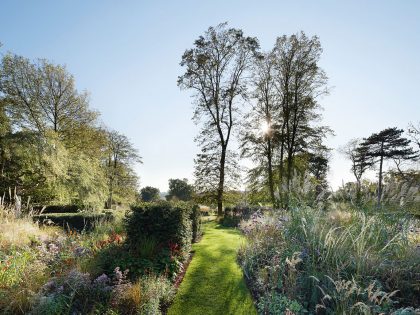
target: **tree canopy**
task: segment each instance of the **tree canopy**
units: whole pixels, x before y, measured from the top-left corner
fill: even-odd
[[[405,130],[395,127],[391,128],[387,128],[377,133],[374,133],[363,141],[360,146],[359,152],[364,152],[365,156],[372,159],[372,163],[379,163],[378,181],[377,200],[378,205],[380,205],[382,193],[383,161],[389,159],[400,159],[407,160],[417,158],[417,153],[410,145],[410,140],[402,136],[403,131]]]
[[[181,66],[186,70],[178,79],[178,85],[183,89],[193,90],[194,104],[194,120],[202,125],[202,129],[197,139],[202,151],[196,160],[196,174],[198,183],[205,179],[201,176],[216,172],[206,180],[212,179],[211,185],[217,190],[217,196],[218,212],[221,216],[223,209],[223,195],[225,188],[226,163],[229,145],[234,127],[237,123],[240,100],[246,97],[247,88],[246,81],[246,71],[250,68],[253,56],[259,46],[258,41],[254,38],[244,36],[242,30],[227,27],[227,23],[223,23],[215,27],[211,27],[194,42],[194,48],[186,50],[182,57]],[[212,181],[217,179],[217,184]]]
[[[189,184],[187,179],[169,179],[169,190],[167,196],[166,194],[166,198],[167,200],[171,200],[175,199],[178,200],[187,201],[191,200],[193,196],[193,186]]]
[[[106,131],[98,122],[99,113],[90,108],[88,93],[76,91],[74,78],[65,67],[43,59],[32,61],[27,58],[9,53],[3,56],[0,66],[0,167],[1,173],[0,190],[2,195],[10,189],[34,203],[49,204],[76,204],[82,207],[104,207],[105,203],[110,207],[116,198],[119,202],[124,198],[127,203],[135,200],[138,179],[132,167],[134,163],[140,162],[137,152],[126,137],[116,132],[112,133]]]
[[[160,197],[160,192],[158,188],[153,187],[149,186],[143,187],[140,191],[141,200],[146,202],[155,201],[159,199]]]

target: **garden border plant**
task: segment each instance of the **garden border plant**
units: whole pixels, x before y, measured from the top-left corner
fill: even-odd
[[[406,217],[384,215],[380,213],[367,214],[359,210],[349,211],[336,210],[332,211],[315,210],[306,206],[287,212],[278,211],[264,214],[257,213],[249,220],[241,223],[241,227],[248,239],[248,244],[242,247],[239,253],[239,260],[252,291],[257,301],[259,312],[265,314],[276,314],[288,310],[298,314],[323,310],[327,314],[343,313],[356,314],[363,312],[367,314],[378,314],[382,312],[396,314],[414,314],[414,309],[420,306],[420,293],[416,281],[420,275],[420,254],[415,248],[415,241],[410,241],[410,232],[415,221]]]

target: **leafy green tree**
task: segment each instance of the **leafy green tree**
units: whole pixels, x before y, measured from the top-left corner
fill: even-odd
[[[270,200],[273,206],[277,204],[275,196],[274,179],[274,160],[278,137],[275,133],[278,128],[274,125],[278,116],[278,109],[277,96],[274,81],[274,62],[272,54],[262,54],[255,62],[253,69],[253,76],[252,85],[254,90],[252,95],[256,102],[245,116],[241,134],[241,156],[251,159],[257,166],[248,172],[248,181],[254,190],[262,188],[258,183],[260,178],[262,178],[262,186],[267,186],[269,192]]]
[[[108,184],[108,196],[107,207],[111,209],[114,199],[114,192],[119,188],[135,192],[137,189],[137,179],[131,168],[134,163],[141,163],[141,158],[138,153],[138,151],[124,134],[114,131],[109,131],[107,134],[107,157],[106,161]]]
[[[327,84],[328,79],[325,73],[319,65],[322,49],[318,36],[309,38],[302,32],[299,34],[279,37],[272,52],[276,63],[275,82],[278,93],[278,101],[280,105],[280,114],[278,118],[279,150],[279,188],[284,186],[284,172],[286,176],[286,187],[285,206],[288,206],[288,196],[290,192],[290,185],[293,174],[294,158],[296,154],[303,151],[310,143],[310,138],[315,138],[315,142],[319,141],[319,137],[331,131],[328,127],[314,127],[310,124],[320,119],[318,111],[320,107],[318,98],[328,93]],[[279,194],[282,200],[283,194]],[[286,172],[283,171],[286,165]],[[282,163],[285,159],[286,164]]]
[[[166,199],[169,200],[175,199],[184,201],[188,201],[192,199],[193,191],[193,186],[189,184],[187,179],[169,179],[169,190],[167,196],[166,194]]]
[[[416,126],[414,123],[411,123],[408,128],[408,134],[409,134],[412,141],[417,145],[418,149],[420,149],[420,122],[418,122]]]
[[[69,173],[69,168],[70,158],[68,150],[65,147],[63,143],[55,132],[48,130],[46,136],[41,144],[40,149],[41,147],[42,174],[45,180],[44,184],[40,187],[44,188],[43,193],[37,195],[44,195],[49,197],[50,202],[58,204],[67,204],[71,203],[71,191],[67,185],[70,178]]]
[[[373,166],[373,162],[372,158],[367,155],[366,147],[361,147],[361,139],[353,139],[347,143],[344,147],[339,150],[345,157],[351,161],[351,170],[356,179],[356,201],[359,203],[361,199],[361,192],[362,176],[367,170]]]
[[[44,59],[33,61],[17,55],[7,54],[2,59],[0,67],[0,165],[1,175],[0,188],[4,191],[16,187],[16,191],[22,196],[31,197],[33,202],[46,204],[51,203],[70,203],[88,207],[101,207],[105,202],[112,203],[116,196],[119,202],[123,199],[129,201],[134,200],[137,190],[137,177],[132,167],[139,157],[125,136],[115,133],[110,133],[98,127],[98,113],[89,108],[88,92],[77,92],[73,76],[63,66],[54,64]]]
[[[71,203],[80,205],[81,207],[88,208],[102,208],[108,196],[108,188],[106,174],[101,160],[87,155],[83,153],[78,154],[72,154],[69,162],[67,187],[71,194]]]
[[[159,189],[154,187],[148,186],[146,186],[140,190],[140,195],[142,200],[146,202],[148,202],[155,201],[160,199],[160,193]]]
[[[198,167],[214,166],[214,158],[217,157],[218,166],[215,170],[217,174],[217,198],[218,214],[223,215],[223,195],[225,188],[225,171],[228,148],[234,126],[237,122],[240,103],[246,93],[246,79],[245,75],[251,64],[253,56],[258,47],[258,41],[254,38],[244,36],[242,30],[230,28],[225,23],[210,28],[194,42],[194,48],[186,50],[182,57],[181,66],[185,68],[185,73],[178,78],[178,85],[182,88],[194,91],[195,104],[194,119],[197,124],[202,122],[202,129],[197,140],[203,148],[199,161]],[[206,173],[205,169],[199,169],[198,173]]]
[[[385,129],[366,138],[364,140],[361,144],[361,150],[366,153],[366,157],[373,159],[373,163],[379,163],[377,198],[377,204],[380,206],[383,187],[382,181],[383,175],[383,164],[384,160],[398,158],[398,159],[409,160],[417,157],[417,151],[414,151],[410,144],[411,141],[403,137],[402,134],[405,130],[395,127]]]
[[[10,116],[16,123],[22,127],[37,131],[43,135],[49,128],[60,134],[60,139],[71,137],[74,127],[81,124],[88,124],[96,119],[97,113],[88,109],[88,100],[87,93],[80,93],[76,90],[73,76],[62,66],[53,64],[44,59],[37,60],[36,62],[32,62],[28,59],[21,56],[8,54],[3,57],[1,66],[0,89],[9,104],[8,108]]]
[[[42,164],[40,163],[41,157],[38,150],[39,146],[38,142],[39,138],[34,136],[31,132],[23,132],[12,133],[8,133],[3,136],[1,140],[1,156],[2,178],[0,182],[1,194],[5,194],[9,189],[17,188],[17,193],[21,195],[24,193],[29,196],[33,190],[44,183],[44,177],[40,174]]]
[[[279,37],[272,51],[260,55],[254,61],[252,80],[254,102],[249,112],[246,113],[241,136],[241,152],[243,157],[251,158],[255,166],[248,171],[248,187],[255,196],[262,198],[267,191],[271,202],[275,206],[289,207],[292,177],[296,174],[302,177],[306,173],[311,174],[316,184],[318,194],[326,184],[326,173],[328,169],[329,150],[323,143],[327,135],[332,134],[332,130],[326,126],[320,126],[316,124],[320,119],[318,98],[328,93],[327,84],[327,78],[323,70],[318,65],[322,50],[318,37],[309,38],[303,32],[296,35]]]
[[[6,112],[4,101],[0,98],[0,183],[4,183],[5,177],[4,179],[5,173],[6,161],[7,147],[6,149],[7,143],[7,138],[10,134],[11,132],[11,124]]]
[[[330,151],[327,147],[321,147],[316,153],[308,152],[306,155],[308,166],[307,168],[310,174],[312,175],[316,182],[316,194],[318,195],[322,190],[328,186],[327,179],[326,180],[328,169],[329,169]]]
[[[19,131],[14,133],[9,133],[5,139],[4,153],[5,152],[3,163],[4,167],[3,181],[1,183],[3,192],[7,191],[9,188],[16,189],[17,194],[26,197],[31,197],[33,202],[47,203],[69,203],[71,199],[71,194],[67,187],[69,176],[68,172],[69,158],[68,152],[60,141],[53,134],[41,139],[36,133],[29,131]]]

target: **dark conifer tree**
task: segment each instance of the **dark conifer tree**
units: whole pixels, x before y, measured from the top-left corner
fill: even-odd
[[[378,181],[377,198],[378,206],[380,205],[382,193],[383,162],[387,159],[398,159],[407,160],[417,158],[417,151],[414,151],[410,144],[411,141],[406,138],[402,137],[403,129],[399,129],[395,127],[393,128],[388,128],[373,134],[367,138],[365,138],[360,147],[360,152],[365,152],[366,156],[372,158],[374,163],[379,163]]]

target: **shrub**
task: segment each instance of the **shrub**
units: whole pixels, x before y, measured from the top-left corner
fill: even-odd
[[[152,236],[146,236],[139,240],[140,244],[138,248],[138,253],[140,257],[148,259],[152,259],[155,255],[157,251],[158,247],[157,239]]]
[[[200,209],[198,206],[194,206],[192,210],[191,216],[192,224],[192,242],[197,242],[201,234],[201,216],[202,214]]]
[[[63,227],[67,229],[80,231],[85,230],[92,230],[97,223],[103,221],[114,221],[114,216],[110,213],[100,213],[96,214],[86,213],[80,212],[82,213],[60,213],[42,214],[33,216],[33,221],[38,221],[42,224],[54,224]]]
[[[266,295],[261,298],[257,305],[258,310],[260,314],[303,314],[303,307],[296,301],[289,300],[288,298],[283,295],[276,292],[277,291],[272,291],[271,293]]]
[[[199,208],[202,216],[207,216],[212,215],[214,211],[209,207],[207,206],[200,205]]]
[[[288,309],[296,314],[300,312],[330,314],[361,314],[395,314],[399,314],[404,311],[396,310],[396,304],[400,307],[420,306],[420,289],[417,284],[420,271],[420,255],[411,235],[418,227],[418,222],[402,217],[393,217],[379,213],[371,215],[358,211],[352,212],[338,211],[326,212],[309,208],[301,208],[286,212],[255,213],[249,220],[242,222],[240,226],[249,241],[240,248],[239,261],[255,295],[260,312],[266,314],[276,314]]]
[[[111,305],[122,314],[151,314],[155,315],[162,314],[162,310],[166,308],[172,300],[174,296],[174,288],[169,280],[163,276],[147,275],[138,280],[136,283],[125,286],[113,291],[111,301]]]
[[[128,271],[122,272],[116,267],[111,278],[103,274],[92,281],[88,273],[83,273],[77,270],[71,270],[68,274],[61,278],[57,279],[52,279],[45,284],[35,300],[35,305],[32,314],[89,314],[102,305],[108,304],[113,291],[120,291],[128,285],[128,281],[126,279]]]
[[[96,263],[93,259],[94,255],[116,245],[122,246],[124,237],[121,225],[108,222],[101,222],[101,224],[95,224],[95,229],[86,233],[78,233],[74,231],[66,233],[57,227],[40,226],[34,222],[31,217],[25,217],[17,218],[13,215],[8,215],[0,212],[1,219],[0,228],[0,314],[24,314],[31,313],[31,308],[35,306],[40,314],[64,314],[70,309],[66,306],[70,303],[67,296],[58,293],[48,294],[41,289],[46,282],[53,276],[52,281],[57,284],[57,288],[66,283],[67,275],[72,270],[83,270],[83,266],[88,268],[90,263]],[[99,301],[94,297],[90,301],[106,305],[105,301]],[[34,305],[34,296],[38,294],[42,299],[36,299],[36,305]],[[89,287],[90,297],[93,289]],[[107,274],[112,274],[115,267]],[[81,301],[85,301],[75,295]],[[83,290],[79,287],[77,291]]]
[[[42,214],[59,213],[76,213],[80,211],[81,210],[79,206],[77,205],[50,205],[46,206],[34,206],[32,210],[36,213],[38,213],[42,212]]]
[[[230,227],[238,227],[239,223],[243,220],[248,220],[252,214],[261,209],[257,208],[245,207],[237,206],[232,208],[230,207],[226,207],[224,211],[224,215],[220,222],[223,226]]]
[[[198,208],[184,202],[171,202],[162,201],[154,203],[143,203],[137,206],[132,206],[132,212],[127,214],[124,221],[127,237],[126,247],[118,245],[112,246],[95,256],[97,269],[108,272],[116,266],[120,266],[129,269],[132,277],[141,276],[149,273],[160,274],[164,273],[169,279],[174,279],[183,266],[183,262],[188,254],[191,247],[191,242],[199,236],[200,230],[200,214]]]
[[[22,314],[30,310],[33,295],[43,284],[47,278],[47,266],[36,258],[37,255],[35,251],[28,248],[23,248],[18,251],[13,251],[8,255],[3,256],[0,250],[0,314]]]
[[[154,238],[158,242],[160,246],[167,248],[172,244],[177,244],[183,253],[189,252],[192,238],[192,223],[191,216],[193,207],[189,203],[179,202],[172,202],[161,201],[154,203],[145,203],[132,207],[132,212],[128,214],[125,220],[125,224],[127,233],[128,243],[131,249],[137,252],[142,245],[142,241],[146,238]]]

